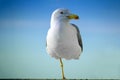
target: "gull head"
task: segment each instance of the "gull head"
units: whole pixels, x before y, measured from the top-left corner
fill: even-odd
[[[76,19],[75,20],[79,19],[79,16],[75,14],[71,13],[70,12],[68,9],[60,8],[62,9],[57,9],[52,13],[51,20],[54,21],[52,20],[57,21],[57,20],[64,21],[68,21],[72,19]]]

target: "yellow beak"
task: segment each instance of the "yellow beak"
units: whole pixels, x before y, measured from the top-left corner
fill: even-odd
[[[68,17],[67,15],[68,19],[79,19],[79,16],[74,14],[70,14]]]

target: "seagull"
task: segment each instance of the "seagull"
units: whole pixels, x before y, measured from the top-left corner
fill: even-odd
[[[50,27],[47,34],[46,47],[47,53],[52,57],[56,59],[59,59],[60,60],[60,64],[62,72],[62,78],[63,80],[66,79],[64,75],[64,72],[62,59],[70,60],[73,59],[79,59],[80,56],[83,50],[82,38],[81,37],[79,29],[75,24],[69,23],[72,19],[78,20],[79,18],[79,16],[75,14],[69,13],[71,12],[67,9],[61,8],[57,9],[52,13],[51,19],[50,26]]]

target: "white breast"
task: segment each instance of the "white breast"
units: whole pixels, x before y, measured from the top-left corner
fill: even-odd
[[[49,32],[48,30],[47,43],[47,50],[50,55],[56,58],[60,58],[61,56],[61,58],[70,59],[75,59],[79,58],[80,52],[81,54],[81,49],[78,43],[77,37],[77,33],[75,28],[73,27],[71,26],[73,25],[67,24],[61,24],[55,27],[51,28],[50,28]]]

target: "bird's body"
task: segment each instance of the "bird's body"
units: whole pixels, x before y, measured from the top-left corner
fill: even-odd
[[[81,50],[80,46],[78,42],[77,33],[77,31],[75,27],[72,26],[74,25],[64,22],[58,23],[56,20],[56,23],[49,29],[47,39],[48,40],[47,43],[48,48],[47,46],[48,55],[49,54],[53,57],[57,58],[57,59],[61,58],[70,59],[78,59],[81,52]]]
[[[47,38],[47,43],[46,48],[49,55],[57,59],[60,59],[61,67],[62,67],[62,71],[63,79],[65,78],[64,75],[63,67],[62,58],[69,59],[67,60],[72,59],[79,59],[79,57],[83,49],[81,36],[79,31],[78,27],[74,24],[69,23],[69,20],[72,19],[76,19],[80,18],[76,15],[72,14],[66,9],[58,9],[54,11],[51,17],[51,21],[50,28],[48,31]]]

